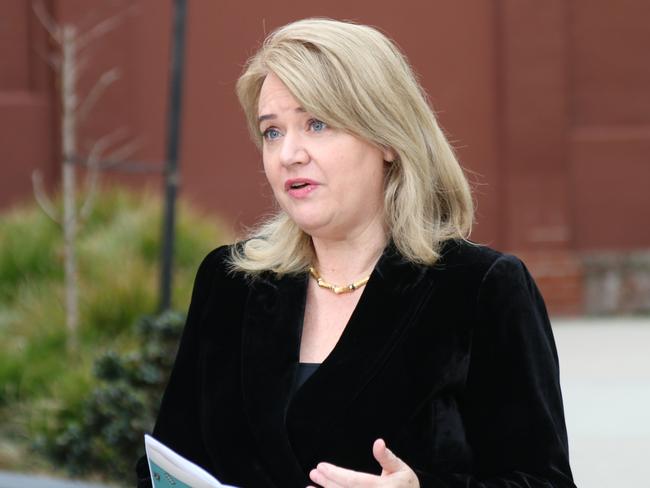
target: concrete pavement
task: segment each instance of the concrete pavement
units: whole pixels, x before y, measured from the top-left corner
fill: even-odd
[[[59,479],[40,476],[32,476],[24,474],[5,472],[0,472],[0,488],[109,488],[109,486],[92,483]]]
[[[571,463],[576,484],[580,488],[650,488],[650,318],[617,318],[613,319],[553,320],[553,327],[560,359],[561,377],[570,448]]]

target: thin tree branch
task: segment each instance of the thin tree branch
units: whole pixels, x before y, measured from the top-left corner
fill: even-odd
[[[61,220],[59,215],[52,202],[47,195],[44,188],[42,172],[39,170],[34,170],[32,173],[32,179],[34,195],[38,204],[47,216],[52,220],[59,225],[61,225]]]
[[[75,80],[78,82],[83,75],[87,70],[87,69],[90,64],[90,56],[84,55],[77,57],[76,67]]]
[[[83,225],[89,216],[94,204],[99,178],[99,168],[96,164],[89,167],[89,172],[86,179],[86,194],[84,202],[81,207],[79,213],[80,220]]]
[[[52,17],[47,11],[42,0],[33,3],[32,6],[34,12],[38,19],[53,39],[55,41],[59,44],[62,44],[61,31],[60,27]]]
[[[101,46],[97,43],[92,43],[87,46],[81,51],[77,51],[77,64],[82,66],[78,70],[80,74],[79,77],[87,70],[88,65],[97,60],[97,58],[103,55],[100,51]],[[79,28],[78,32],[83,32],[83,29]]]
[[[139,149],[143,146],[141,138],[137,138],[130,141],[114,151],[100,164],[100,169],[109,169],[120,164],[122,164]]]
[[[114,68],[104,73],[103,73],[96,83],[95,83],[87,96],[82,103],[78,110],[77,115],[79,122],[83,122],[93,107],[103,94],[107,87],[120,78],[120,72],[118,68]]]
[[[78,43],[77,47],[80,52],[82,50],[95,40],[113,30],[121,24],[123,20],[127,15],[131,15],[135,13],[137,9],[135,5],[134,5],[121,12],[99,23],[78,37]]]
[[[136,4],[138,0],[111,0],[108,2],[104,2],[105,4],[102,9],[98,8],[85,12],[84,16],[76,21],[76,23],[79,27],[80,31],[84,32],[90,29],[105,17],[107,12],[113,12],[118,10],[122,11],[131,5],[131,7],[139,9],[139,5]]]
[[[107,12],[107,7],[105,4],[103,9],[95,8],[84,13],[84,17],[77,19],[76,24],[82,32],[88,31],[94,26],[100,22]]]
[[[90,214],[96,196],[100,170],[99,160],[104,151],[109,147],[117,140],[125,134],[127,128],[122,128],[102,137],[94,143],[89,153],[86,163],[88,170],[86,181],[86,197],[79,213],[81,221],[85,221]]]
[[[93,143],[86,159],[85,165],[89,168],[99,167],[100,156],[107,149],[118,140],[126,135],[127,131],[127,127],[121,127],[100,138]]]
[[[36,54],[55,71],[59,72],[61,68],[61,56],[55,53],[49,54],[37,47],[32,48]]]

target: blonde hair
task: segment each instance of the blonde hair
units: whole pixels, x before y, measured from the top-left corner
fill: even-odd
[[[269,35],[257,53],[249,59],[236,87],[254,141],[260,148],[263,140],[258,127],[258,98],[266,75],[272,72],[282,81],[304,109],[329,125],[345,130],[380,147],[391,148],[397,157],[389,166],[385,178],[384,212],[389,235],[400,254],[409,261],[431,265],[438,259],[441,242],[455,238],[466,239],[471,230],[474,212],[469,184],[427,101],[427,97],[404,56],[390,40],[376,29],[363,25],[326,19],[305,19],[285,25]],[[280,274],[301,272],[307,269],[314,257],[310,238],[283,211],[279,211],[255,228],[248,240],[233,248],[231,263],[233,268],[249,274],[270,271]]]

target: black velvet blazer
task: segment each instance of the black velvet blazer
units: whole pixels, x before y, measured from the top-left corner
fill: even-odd
[[[380,468],[372,455],[372,442],[379,437],[417,473],[421,487],[495,488],[500,487],[574,487],[568,460],[567,438],[560,390],[557,353],[543,299],[525,266],[518,258],[464,242],[448,241],[443,248],[443,256],[435,266],[415,265],[404,261],[390,245],[381,257],[337,345],[315,373],[291,396],[296,375],[308,275],[264,276],[253,281],[226,271],[227,246],[214,250],[203,260],[197,275],[187,321],[176,360],[152,435],[227,483],[243,487],[306,487],[310,470],[321,460],[363,472],[380,473]],[[140,486],[149,486],[146,464],[142,458],[138,464]]]

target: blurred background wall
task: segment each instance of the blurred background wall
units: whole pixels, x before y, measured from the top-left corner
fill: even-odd
[[[650,108],[650,64],[648,60],[650,3],[644,0],[555,0],[413,1],[391,2],[332,0],[326,3],[190,0],[188,13],[180,169],[182,196],[225,218],[240,232],[272,208],[270,189],[266,188],[259,154],[250,142],[233,87],[245,61],[270,31],[292,20],[314,15],[348,19],[376,26],[393,38],[409,57],[475,188],[478,211],[473,240],[522,256],[540,285],[552,315],[649,312],[650,308]],[[80,133],[80,152],[89,150],[89,142],[122,126],[141,143],[134,160],[158,163],[164,160],[172,2],[157,0],[47,0],[43,3],[57,22],[89,27],[134,6],[122,23],[95,42],[80,81],[80,96],[87,92],[102,72],[117,67],[122,75],[104,94]],[[56,77],[45,61],[53,45],[27,0],[2,0],[0,19],[0,208],[33,198],[31,172],[42,169],[49,189],[57,188],[60,159],[60,124]],[[105,178],[137,187],[161,187],[161,177],[157,171],[129,172],[114,170]]]

